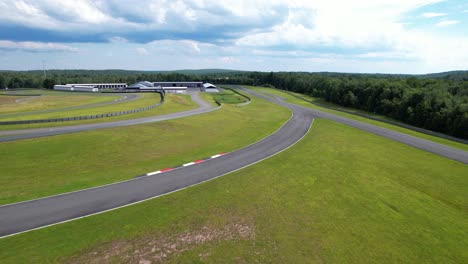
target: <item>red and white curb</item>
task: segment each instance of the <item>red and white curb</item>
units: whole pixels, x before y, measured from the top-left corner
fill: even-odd
[[[145,175],[137,176],[138,177],[147,176],[151,176],[167,172],[171,171],[175,169],[186,167],[198,164],[206,161],[220,157],[225,155],[229,153],[220,153],[207,158],[203,159],[196,160],[176,167],[171,168],[167,168],[160,170],[147,173]]]

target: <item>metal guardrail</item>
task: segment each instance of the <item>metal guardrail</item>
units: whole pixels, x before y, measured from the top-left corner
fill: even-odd
[[[118,116],[146,111],[154,108],[159,106],[164,103],[164,99],[165,95],[159,92],[161,99],[159,103],[145,107],[134,109],[123,111],[100,114],[83,116],[71,117],[46,119],[24,120],[0,121],[0,125],[28,124],[39,123],[59,122],[72,121],[103,118]]]

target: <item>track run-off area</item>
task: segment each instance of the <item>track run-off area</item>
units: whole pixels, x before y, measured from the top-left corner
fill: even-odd
[[[69,111],[79,109],[91,108],[101,106],[111,105],[114,104],[118,104],[130,101],[135,100],[142,96],[138,94],[128,94],[116,93],[114,94],[103,94],[102,93],[102,97],[119,97],[115,99],[110,101],[94,103],[79,105],[74,106],[62,107],[50,109],[45,109],[32,111],[9,113],[0,114],[0,118],[9,117],[13,117],[34,115],[38,114],[51,113],[65,111]],[[40,98],[41,95],[34,96],[22,96],[27,98],[16,100],[28,100],[36,98]],[[101,95],[101,94],[97,95],[93,95],[96,97]],[[10,95],[9,93],[5,95]]]
[[[240,87],[236,87],[243,91],[289,108],[293,115],[278,131],[258,142],[233,152],[199,163],[158,174],[140,177],[126,181],[89,189],[4,206],[0,207],[0,236],[5,236],[87,216],[129,205],[182,189],[215,178],[251,165],[278,153],[292,146],[307,134],[315,117],[328,119],[354,127],[421,149],[468,164],[467,152],[392,131],[387,129],[338,116],[287,103],[276,97],[269,97]],[[38,129],[13,133],[0,139],[4,141],[55,135],[109,127],[114,127],[160,121],[184,116],[184,112],[167,115],[162,119],[156,117],[97,124],[49,129]],[[215,108],[202,101],[196,114],[193,109],[191,113],[186,116],[209,112]]]
[[[157,122],[173,119],[191,116],[205,113],[219,109],[201,99],[197,93],[191,93],[191,99],[200,106],[198,108],[181,112],[167,114],[141,118],[107,122],[103,122],[88,124],[65,126],[47,128],[27,129],[0,131],[0,142],[10,141],[33,138],[57,135],[98,129],[118,127]]]

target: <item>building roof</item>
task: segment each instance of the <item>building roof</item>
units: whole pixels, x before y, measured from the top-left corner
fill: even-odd
[[[154,84],[152,82],[146,81],[140,81],[136,83],[131,85],[131,86],[146,87],[154,87]]]
[[[205,83],[203,84],[204,88],[218,88],[216,86],[210,83]]]
[[[65,85],[72,86],[83,86],[100,85],[126,85],[126,83],[70,83],[72,84],[67,84]]]
[[[198,84],[199,83],[203,83],[199,81],[176,81],[172,82],[162,81],[157,81],[153,83],[158,83],[159,85],[159,83],[163,84],[164,83],[169,84],[170,82],[170,84],[174,83],[178,84],[183,83],[190,83],[190,84],[194,83]]]
[[[168,87],[162,87],[163,89],[168,90],[184,90],[188,88],[184,86],[179,86],[173,87],[175,86],[170,86]]]
[[[132,88],[141,87],[139,88],[146,87],[154,87],[154,84],[152,82],[146,81],[142,81],[135,83],[127,87]]]

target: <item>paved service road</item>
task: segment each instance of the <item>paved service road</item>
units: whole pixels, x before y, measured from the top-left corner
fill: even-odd
[[[244,167],[273,155],[289,147],[302,138],[307,132],[312,124],[313,118],[309,110],[292,105],[288,105],[294,114],[283,127],[268,137],[254,144],[228,154],[194,165],[177,169],[164,173],[151,176],[140,177],[127,181],[86,190],[15,204],[7,205],[0,207],[0,236],[4,236],[96,213],[122,206],[184,188],[217,177]],[[280,102],[280,104],[287,105],[286,103]]]
[[[467,164],[468,164],[468,152],[430,141],[398,132],[381,127],[362,122],[332,114],[304,107],[304,109],[308,109],[309,111],[314,117],[327,119],[360,129],[368,132],[394,140],[438,155],[454,160]],[[259,94],[246,89],[241,87],[237,87],[245,92]]]
[[[219,108],[214,107],[198,97],[198,92],[192,92],[191,95],[193,101],[197,103],[199,107],[195,109],[186,111],[156,116],[125,120],[108,122],[104,122],[89,124],[47,128],[31,129],[18,130],[0,131],[0,142],[48,136],[69,133],[106,128],[134,125],[146,123],[157,122],[172,119],[196,115],[209,112]]]

